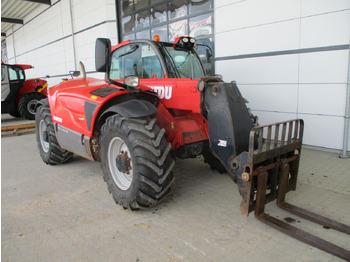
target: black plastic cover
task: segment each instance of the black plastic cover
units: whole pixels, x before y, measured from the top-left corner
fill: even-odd
[[[229,161],[244,151],[248,151],[249,143],[249,134],[254,125],[252,121],[245,103],[245,101],[235,83],[213,82],[207,82],[204,93],[204,109],[206,112],[208,121],[210,146],[212,152],[223,164],[229,172],[231,167],[230,166]]]

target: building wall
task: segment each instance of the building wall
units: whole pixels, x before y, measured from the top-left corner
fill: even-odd
[[[70,78],[69,71],[79,70],[78,64],[81,60],[84,64],[87,72],[94,72],[95,39],[99,37],[107,37],[111,39],[113,44],[117,43],[116,9],[114,0],[104,0],[100,1],[88,0],[71,0],[72,9],[70,12],[70,0],[63,0],[59,1],[52,1],[52,6],[48,8],[46,5],[41,6],[24,19],[24,26],[15,25],[11,31],[7,33],[6,41],[8,54],[8,63],[16,63],[31,64],[35,68],[26,71],[27,78],[51,76],[47,80],[50,87],[60,82],[62,78]],[[97,73],[88,73],[89,76],[103,77],[103,74]],[[74,46],[73,41],[72,32],[74,32]],[[75,51],[76,58],[74,61],[74,52]]]
[[[244,97],[250,101],[249,105],[254,113],[259,116],[261,124],[295,118],[303,118],[305,122],[304,144],[338,149],[342,149],[349,56],[350,26],[350,0],[324,0],[320,1],[312,0],[287,0],[283,1],[275,0],[216,0],[214,13],[216,65],[216,73],[221,74],[226,82],[236,80]]]

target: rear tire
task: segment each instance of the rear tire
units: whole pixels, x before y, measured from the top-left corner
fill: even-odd
[[[170,187],[174,180],[173,174],[171,171],[174,165],[174,161],[171,152],[171,144],[166,142],[165,137],[165,130],[158,127],[156,122],[156,118],[147,118],[133,119],[125,118],[119,115],[113,115],[107,119],[102,128],[102,133],[100,139],[100,149],[101,165],[104,175],[104,179],[107,184],[109,192],[111,193],[116,203],[121,204],[124,208],[132,210],[150,207],[160,202],[170,191]]]
[[[69,161],[73,158],[73,153],[70,152],[61,148],[59,145],[55,135],[54,126],[51,116],[50,107],[40,106],[37,110],[36,114],[35,123],[36,138],[38,147],[42,160],[47,164],[52,165],[61,164],[65,163]]]
[[[30,120],[34,120],[35,118],[35,107],[38,102],[42,99],[46,97],[40,93],[36,92],[32,92],[30,93],[24,94],[20,100],[19,99],[18,107],[18,111],[20,115],[26,119]]]
[[[11,114],[9,115],[16,118],[20,118],[21,116],[18,111],[16,111],[8,114]]]

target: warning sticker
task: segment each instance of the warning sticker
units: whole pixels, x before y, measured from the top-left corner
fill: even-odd
[[[225,147],[227,147],[227,141],[225,140],[220,140],[219,138],[219,141],[218,146]]]
[[[55,116],[54,115],[53,119],[58,122],[62,123],[62,118]]]

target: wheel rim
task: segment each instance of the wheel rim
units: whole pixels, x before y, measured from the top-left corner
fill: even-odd
[[[122,190],[128,190],[131,185],[133,177],[133,168],[131,158],[130,150],[122,139],[118,137],[114,137],[109,143],[108,152],[108,158],[109,168],[113,179],[116,185]]]
[[[47,153],[48,153],[49,149],[49,144],[47,134],[47,126],[43,119],[42,121],[41,119],[39,126],[39,133],[41,146],[44,152]]]
[[[38,102],[38,100],[34,99],[28,102],[30,103],[27,104],[27,108],[28,112],[34,115],[35,115],[35,107]]]

